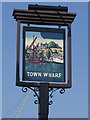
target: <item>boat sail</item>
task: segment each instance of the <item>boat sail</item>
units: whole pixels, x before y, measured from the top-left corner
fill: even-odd
[[[33,35],[33,41],[29,47],[30,48],[34,47],[33,48],[32,51],[33,49],[33,57],[28,60],[31,62],[45,62],[44,52],[43,51],[40,53],[38,52],[37,48],[39,47],[39,43],[35,46],[34,44],[37,38],[38,37],[34,37]],[[39,58],[37,56],[37,54],[42,54],[40,55],[43,57]]]
[[[63,59],[63,53],[61,54],[60,52],[62,48],[59,46],[58,47],[58,43],[57,45],[56,43],[51,41],[51,43],[54,43],[54,47],[51,47],[50,45],[50,41],[49,43],[45,42],[47,43],[44,43],[40,42],[42,43],[38,42],[36,45],[35,43],[38,38],[38,37],[33,36],[33,40],[29,46],[27,48],[29,51],[27,55],[28,57],[25,59],[28,60],[30,62],[50,62],[63,63],[64,62]]]

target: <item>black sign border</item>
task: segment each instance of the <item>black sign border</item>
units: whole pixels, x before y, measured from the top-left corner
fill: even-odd
[[[66,77],[65,72],[65,62],[66,64],[65,56],[65,29],[61,28],[63,29],[52,28],[48,28],[36,27],[28,27],[24,26],[23,29],[23,59],[22,64],[23,62],[22,67],[22,81],[27,81],[28,82],[29,81],[29,83],[33,81],[34,83],[35,81],[38,82],[43,83],[41,82],[46,83],[50,83],[51,82],[57,84],[55,83],[59,84],[63,82],[64,84],[66,82],[66,78],[65,77]],[[42,80],[33,80],[35,79],[31,80],[27,80],[25,78],[25,43],[26,33],[27,31],[32,32],[46,32],[59,33],[63,33],[64,35],[64,39],[63,37],[64,42],[63,40],[64,46],[63,44],[64,50],[64,80],[62,81],[54,81],[54,82],[51,80],[46,82],[44,79],[44,81]]]

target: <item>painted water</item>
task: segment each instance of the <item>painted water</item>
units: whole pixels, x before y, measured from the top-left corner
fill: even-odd
[[[36,81],[45,81],[49,82],[47,81],[54,82],[64,82],[64,64],[62,63],[46,62],[41,62],[37,63],[33,62],[30,62],[26,60],[25,63],[25,80]]]

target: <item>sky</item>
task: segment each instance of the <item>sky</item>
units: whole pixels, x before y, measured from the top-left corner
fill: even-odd
[[[1,25],[0,30],[0,39],[1,37],[0,42],[0,57],[1,55],[0,64],[0,99],[1,97],[0,102],[0,107],[1,105],[0,110],[0,117],[1,119],[2,111],[2,18],[1,20],[2,16],[2,13],[1,15],[2,9],[2,5],[0,1],[0,12],[1,10],[0,15],[0,21]]]
[[[50,108],[49,117],[52,118],[87,118],[88,116],[88,28],[88,3],[82,2],[81,3],[77,2],[57,2],[55,3],[51,2],[47,3],[43,2],[44,3],[38,2],[34,2],[34,4],[51,5],[55,5],[68,6],[69,10],[69,12],[73,12],[77,14],[75,20],[72,25],[72,75],[73,85],[71,89],[67,89],[65,93],[62,95],[58,93],[60,92],[55,92],[53,99],[53,104]],[[2,3],[2,52],[2,100],[2,112],[5,118],[5,116],[11,118],[15,117],[16,109],[26,94],[22,92],[20,87],[16,87],[15,85],[16,77],[15,73],[16,67],[16,26],[17,28],[16,22],[13,17],[12,15],[13,9],[27,9],[30,2],[18,2],[12,3],[8,2],[4,3]],[[35,99],[33,96],[33,92],[31,91],[30,90],[30,95],[21,114],[20,115],[21,118],[37,118],[38,116],[38,106],[33,103]]]

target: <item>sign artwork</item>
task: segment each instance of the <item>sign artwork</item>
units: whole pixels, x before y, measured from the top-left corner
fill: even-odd
[[[45,28],[45,29],[43,28],[39,29],[41,28],[34,29],[36,28],[28,28],[30,29],[25,28],[24,33],[24,39],[23,60],[23,80],[28,81],[33,81],[56,82],[65,82],[65,33],[64,29],[52,30],[51,28],[50,30]]]

